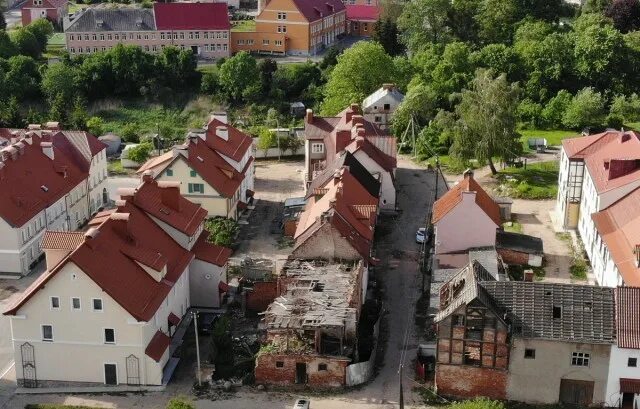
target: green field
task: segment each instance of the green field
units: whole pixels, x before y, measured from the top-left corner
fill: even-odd
[[[557,184],[559,169],[559,163],[554,160],[549,162],[541,162],[527,165],[526,169],[513,167],[502,170],[495,176],[501,183],[502,190],[501,194],[509,197],[535,200],[556,198],[557,192]]]
[[[231,31],[247,32],[256,30],[256,25],[255,20],[241,20],[237,21],[232,21],[232,26]]]
[[[45,58],[60,57],[65,51],[66,39],[64,33],[55,33],[48,39],[47,47],[43,55]]]
[[[548,130],[526,129],[522,129],[518,131],[522,135],[521,139],[526,150],[528,150],[528,146],[527,141],[530,138],[546,138],[548,146],[560,146],[562,140],[568,138],[573,137],[580,136],[579,132],[568,130]]]

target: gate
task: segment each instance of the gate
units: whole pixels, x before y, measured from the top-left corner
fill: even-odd
[[[139,359],[135,355],[131,354],[126,359],[126,365],[127,385],[140,385],[139,368]]]
[[[37,381],[35,361],[35,355],[34,346],[27,342],[21,345],[21,354],[23,374],[23,386],[26,388],[37,388]]]

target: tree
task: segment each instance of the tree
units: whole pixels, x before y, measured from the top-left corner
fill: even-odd
[[[261,60],[258,64],[258,69],[260,73],[260,83],[261,91],[263,95],[268,95],[271,87],[273,75],[277,70],[278,66],[275,60],[268,58]]]
[[[317,85],[321,83],[321,79],[322,73],[314,63],[310,62],[300,64],[290,64],[282,65],[272,74],[272,90],[278,90],[282,91],[284,98],[290,100],[295,100],[300,99],[305,90],[311,85]]]
[[[149,142],[143,142],[132,148],[128,150],[128,159],[134,162],[142,164],[147,161],[150,156],[153,149],[153,144]]]
[[[40,96],[40,74],[37,63],[33,58],[21,55],[17,55],[8,59],[4,68],[6,73],[4,82],[3,91],[6,95],[14,96],[20,100],[32,98],[36,98]],[[0,59],[0,67],[4,65]]]
[[[37,41],[39,46],[40,52],[44,51],[46,49],[49,37],[53,34],[54,30],[53,24],[47,19],[43,18],[39,18],[29,24],[25,28],[27,31],[33,34]]]
[[[407,128],[413,119],[415,125],[418,129],[427,125],[434,116],[437,107],[438,95],[431,87],[422,82],[412,83],[405,97],[394,113],[393,124],[392,123],[393,134],[399,136],[405,133]]]
[[[4,6],[1,6],[0,4],[0,30],[6,30],[7,26],[6,21],[4,15],[5,10]]]
[[[512,37],[516,22],[520,20],[522,16],[518,7],[516,0],[485,0],[482,5],[476,18],[479,28],[479,36],[485,44],[496,43],[510,43]]]
[[[319,68],[323,70],[333,67],[337,64],[337,58],[342,52],[342,50],[335,46],[331,46],[326,50],[322,59],[319,64]]]
[[[578,130],[588,126],[601,126],[604,120],[605,108],[604,100],[601,94],[590,87],[581,90],[573,97],[564,114],[562,120],[563,125],[569,128]]]
[[[273,132],[266,128],[261,128],[258,135],[257,148],[264,151],[265,158],[269,148],[277,147],[277,136],[275,132]]]
[[[629,96],[619,95],[613,98],[609,111],[611,115],[616,115],[621,117],[625,122],[636,122],[640,120],[640,96],[634,92],[633,94]]]
[[[583,5],[581,11],[582,14],[598,13],[602,13],[608,8],[611,3],[611,0],[586,0]]]
[[[380,44],[372,42],[358,42],[338,57],[338,63],[331,72],[325,88],[325,99],[322,105],[322,112],[331,115],[335,114],[354,102],[360,102],[369,94],[378,88],[384,83],[394,82],[394,70],[393,61]]]
[[[63,95],[59,94],[50,102],[49,119],[51,121],[56,121],[64,126],[67,122],[67,112],[68,102],[64,100]]]
[[[88,114],[86,110],[86,101],[81,97],[76,97],[74,103],[72,111],[69,117],[69,126],[74,129],[79,130],[86,130],[89,118]]]
[[[451,11],[451,2],[448,0],[412,0],[405,4],[402,13],[398,19],[397,23],[401,33],[400,35],[403,42],[409,50],[415,52],[423,48],[425,44],[434,43],[447,43],[451,38],[451,32],[449,24],[449,15]]]
[[[105,132],[105,125],[104,121],[101,117],[95,116],[91,116],[86,122],[86,128],[89,132],[95,136],[102,136]]]
[[[473,158],[487,162],[493,175],[498,173],[493,163],[493,157],[499,157],[505,161],[512,159],[520,153],[523,148],[516,130],[517,120],[518,90],[517,85],[508,83],[504,74],[495,78],[489,70],[479,69],[471,85],[471,89],[463,91],[460,102],[456,107],[455,111],[458,117],[457,128],[451,150],[454,156],[467,160]]]
[[[5,107],[0,112],[0,122],[6,127],[10,127],[21,128],[25,125],[21,115],[20,107],[16,97],[11,97]]]
[[[392,56],[400,55],[404,53],[405,49],[404,45],[399,40],[399,34],[397,24],[389,18],[379,19],[376,23],[374,29],[373,39],[382,45],[386,52],[388,54]]]
[[[20,28],[11,32],[11,39],[20,54],[34,58],[39,58],[42,50],[38,41],[34,34],[25,28]]]
[[[58,63],[48,67],[43,76],[41,85],[42,91],[50,102],[60,93],[65,101],[71,101],[73,97],[79,94],[78,75],[76,67],[67,65],[63,63]]]
[[[572,96],[567,90],[561,90],[552,98],[549,101],[543,109],[541,114],[545,125],[552,128],[557,128],[562,126],[562,119],[568,107],[572,100]]]
[[[184,398],[172,398],[168,403],[166,407],[166,409],[195,409],[195,406]]]
[[[205,227],[209,234],[208,241],[219,246],[229,247],[233,244],[236,235],[239,229],[239,227],[236,221],[232,219],[221,217],[217,217],[207,220]]]
[[[625,33],[638,30],[640,27],[640,0],[614,0],[607,8],[604,14],[608,17],[612,19],[614,25],[620,32]]]
[[[471,63],[471,51],[467,44],[460,42],[453,42],[445,46],[441,56],[437,58],[437,61],[431,72],[425,72],[426,80],[431,82],[431,86],[443,100],[451,96],[451,94],[460,92],[469,82],[473,77],[474,68]]]
[[[221,87],[230,98],[237,101],[241,99],[242,95],[245,90],[259,81],[259,72],[255,58],[246,52],[242,51],[234,56],[226,60],[219,69],[219,79]]]
[[[220,88],[218,73],[209,71],[203,74],[201,81],[201,92],[206,94],[213,95],[219,92],[219,86]]]
[[[140,131],[139,126],[135,123],[130,122],[125,124],[122,129],[120,135],[125,142],[134,143],[138,143],[140,139]]]
[[[476,18],[482,4],[482,0],[457,0],[452,3],[452,9],[450,15],[450,25],[455,36],[461,41],[466,42],[477,43],[479,27]]]
[[[0,29],[0,58],[6,59],[17,54],[18,51],[15,45],[11,40],[10,36],[4,30]]]

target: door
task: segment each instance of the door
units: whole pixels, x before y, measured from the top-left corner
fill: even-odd
[[[307,382],[307,367],[306,363],[296,363],[296,384],[306,384]]]
[[[118,384],[117,379],[117,368],[116,364],[104,364],[104,374],[105,384],[108,385],[116,385]]]
[[[634,404],[633,406],[634,400],[634,393],[632,393],[624,392],[622,398],[622,409],[634,409]]]
[[[593,399],[594,381],[585,381],[566,379],[562,379],[560,387],[560,402],[562,403],[582,406],[586,407],[591,405]]]

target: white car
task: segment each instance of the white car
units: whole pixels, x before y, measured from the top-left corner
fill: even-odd
[[[310,409],[310,401],[307,399],[297,399],[293,407],[293,409]]]
[[[427,235],[427,229],[424,227],[421,228],[420,227],[416,233],[416,243],[420,244],[424,243]]]

